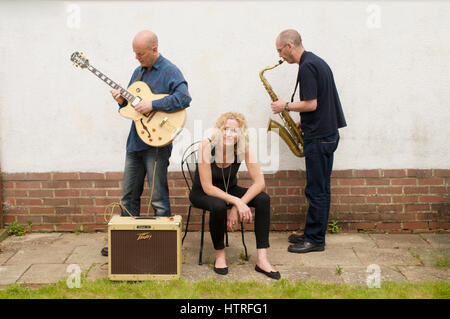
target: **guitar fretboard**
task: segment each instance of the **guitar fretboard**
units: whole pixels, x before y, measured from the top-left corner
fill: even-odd
[[[90,65],[89,64],[88,68],[91,72],[106,83],[111,87],[114,89],[118,89],[119,90],[121,95],[130,103],[132,103],[136,97],[134,96],[125,89],[113,81],[108,77],[94,67]]]

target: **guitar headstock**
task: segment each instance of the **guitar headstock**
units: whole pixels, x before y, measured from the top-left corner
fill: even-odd
[[[74,52],[71,56],[71,60],[77,68],[78,67],[79,67],[83,69],[88,67],[89,65],[89,61],[84,55],[82,52]]]

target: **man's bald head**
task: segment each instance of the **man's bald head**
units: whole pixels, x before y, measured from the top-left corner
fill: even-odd
[[[284,59],[288,63],[299,63],[301,55],[303,54],[304,50],[301,37],[299,33],[295,30],[291,29],[288,29],[281,32],[278,36],[275,43],[277,51],[280,57]]]
[[[149,48],[151,48],[155,46],[158,46],[158,38],[156,34],[151,31],[147,30],[143,30],[138,33],[137,34],[133,40],[133,45],[137,45],[142,46]]]
[[[291,43],[296,47],[301,47],[302,45],[302,40],[300,35],[296,30],[292,29],[288,29],[281,32],[278,37],[280,42],[280,45],[283,46],[287,44],[287,43]]]
[[[142,66],[146,67],[150,67],[155,63],[159,56],[158,47],[158,38],[154,32],[147,30],[141,31],[134,37],[132,45],[137,59]]]

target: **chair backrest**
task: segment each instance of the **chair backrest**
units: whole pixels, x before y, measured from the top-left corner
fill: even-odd
[[[201,141],[196,141],[186,148],[183,154],[181,163],[181,167],[182,173],[190,193],[194,179],[196,167],[198,160],[198,151]]]

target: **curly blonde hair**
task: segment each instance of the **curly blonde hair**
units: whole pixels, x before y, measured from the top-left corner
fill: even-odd
[[[219,117],[216,122],[215,127],[215,131],[211,138],[211,144],[216,145],[222,140],[223,134],[223,129],[225,125],[228,120],[236,120],[239,125],[239,131],[238,140],[234,147],[235,152],[238,156],[240,160],[244,160],[246,151],[248,150],[249,142],[248,125],[246,120],[243,114],[236,112],[226,112]]]

